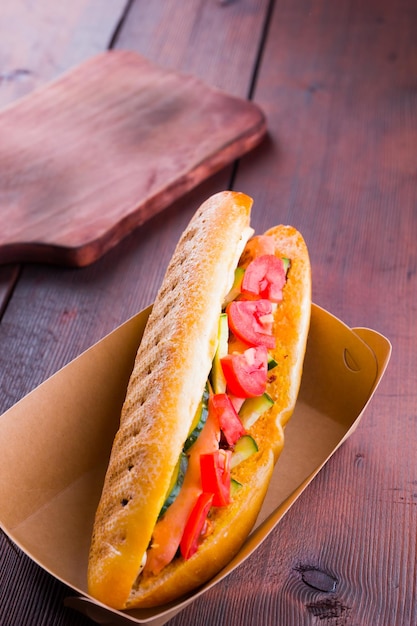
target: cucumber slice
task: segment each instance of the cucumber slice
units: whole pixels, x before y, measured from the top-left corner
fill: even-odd
[[[287,274],[290,267],[291,263],[290,259],[285,257],[282,257],[282,260],[284,268],[285,273]]]
[[[239,411],[239,416],[245,428],[248,429],[252,426],[263,413],[273,406],[274,402],[270,396],[266,392],[261,396],[246,399]]]
[[[208,404],[209,392],[208,385],[206,385],[202,398],[200,402],[197,410],[186,441],[183,448],[184,452],[185,452],[191,447],[198,437],[207,419],[208,411]]]
[[[187,454],[181,453],[180,457],[174,471],[168,491],[168,495],[160,512],[159,517],[163,515],[176,498],[180,490],[183,483],[185,474],[188,466],[188,459]]]
[[[227,313],[222,313],[219,318],[218,337],[218,342],[216,351],[212,366],[211,377],[211,381],[214,393],[216,394],[221,393],[225,393],[226,389],[226,381],[220,361],[228,352],[228,342],[229,334]]]
[[[243,278],[245,271],[243,267],[237,267],[235,271],[234,280],[233,284],[229,292],[225,298],[223,304],[224,307],[236,298],[241,292],[241,286]]]
[[[231,470],[235,467],[240,463],[248,458],[258,451],[258,447],[255,440],[249,435],[244,435],[236,442],[231,459]]]
[[[272,356],[268,354],[268,361],[267,366],[269,371],[270,370],[276,367],[278,364]]]
[[[243,486],[240,482],[233,478],[231,478],[230,491],[231,496],[233,499],[233,497]]]

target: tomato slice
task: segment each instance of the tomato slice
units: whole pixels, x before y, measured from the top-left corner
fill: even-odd
[[[198,549],[200,539],[208,514],[213,502],[213,493],[202,492],[200,495],[186,523],[180,543],[180,551],[183,558],[187,560],[192,557]]]
[[[231,482],[230,468],[231,450],[226,450],[220,449],[213,453],[201,455],[200,459],[201,477],[203,492],[208,492],[213,494],[212,506],[224,506],[230,503],[230,480]]]
[[[144,572],[158,574],[174,557],[180,544],[188,520],[202,492],[201,482],[200,455],[210,453],[219,449],[220,429],[216,412],[209,411],[205,424],[199,436],[189,450],[189,461],[183,484],[177,497],[157,523],[153,532],[153,542],[147,553],[147,559]]]
[[[240,437],[244,435],[246,431],[232,402],[226,393],[212,395],[210,399],[212,408],[216,413],[218,417],[220,427],[228,444],[232,447]]]
[[[286,281],[286,273],[284,267],[283,260],[272,254],[267,254],[255,258],[248,266],[246,270],[242,281],[241,290],[243,295],[249,297],[264,298],[276,303],[282,301],[282,290]]]
[[[267,364],[268,354],[265,346],[258,346],[249,348],[241,354],[227,354],[221,361],[227,384],[227,389],[231,394],[240,398],[244,398],[260,396],[265,392],[267,381]]]
[[[231,302],[226,309],[228,316],[230,330],[240,339],[251,346],[258,346],[262,345],[271,348],[275,348],[275,339],[272,333],[273,318],[272,313],[272,303],[266,299],[261,299],[257,300],[240,300]]]
[[[233,406],[238,414],[242,406],[245,401],[245,398],[240,398],[229,393],[228,397],[229,397],[233,405]]]

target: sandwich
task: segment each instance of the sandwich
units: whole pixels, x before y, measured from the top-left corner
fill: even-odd
[[[195,213],[177,245],[152,308],[137,352],[94,521],[87,574],[89,594],[105,604],[119,610],[163,605],[193,591],[219,572],[238,552],[255,523],[267,491],[273,470],[284,444],[284,428],[295,407],[301,377],[310,319],[311,295],[311,272],[307,246],[301,234],[292,226],[278,225],[257,236],[249,224],[253,200],[244,193],[225,191],[209,197]]]

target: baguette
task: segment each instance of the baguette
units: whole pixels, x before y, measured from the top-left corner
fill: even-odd
[[[226,297],[232,286],[237,264],[247,265],[253,255],[252,245],[245,246],[253,231],[250,226],[251,197],[235,192],[221,192],[208,199],[197,211],[179,241],[156,299],[137,353],[95,518],[88,564],[88,592],[98,600],[116,609],[156,606],[169,602],[195,589],[214,575],[237,553],[254,524],[265,496],[275,463],[284,445],[283,429],[294,408],[299,387],[309,324],[311,295],[310,270],[307,248],[300,234],[292,227],[276,226],[265,233],[277,256],[289,258],[291,262],[281,300],[273,315],[273,332],[275,347],[268,352],[277,364],[268,378],[266,390],[275,403],[247,430],[257,445],[257,451],[233,469],[232,476],[239,488],[226,506],[211,506],[209,517],[210,531],[192,555],[186,558],[177,555],[159,571],[147,570],[150,559],[142,572],[146,554],[159,547],[153,538],[157,521],[171,487],[172,478],[201,402],[218,344],[219,317]]]

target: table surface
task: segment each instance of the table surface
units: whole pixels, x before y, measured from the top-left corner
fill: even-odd
[[[417,492],[417,405],[414,381],[417,363],[415,320],[417,297],[417,37],[417,12],[413,1],[351,0],[308,2],[301,0],[108,0],[39,1],[3,0],[0,16],[0,106],[8,105],[87,58],[109,48],[134,50],[167,68],[191,73],[232,95],[254,100],[267,115],[269,134],[258,148],[212,177],[139,228],[94,264],[81,270],[31,264],[0,267],[0,412],[4,411],[57,370],[153,300],[178,237],[200,203],[213,192],[228,188],[244,191],[254,198],[253,224],[258,232],[280,222],[294,224],[305,236],[312,260],[313,300],[352,326],[370,326],[388,337],[394,346],[390,365],[357,430],[335,454],[260,548],[236,571],[173,619],[171,625],[204,624],[247,626],[275,625],[402,626],[417,624],[416,562]],[[87,626],[93,622],[63,605],[67,590],[0,535],[0,624],[7,626],[44,625]]]

